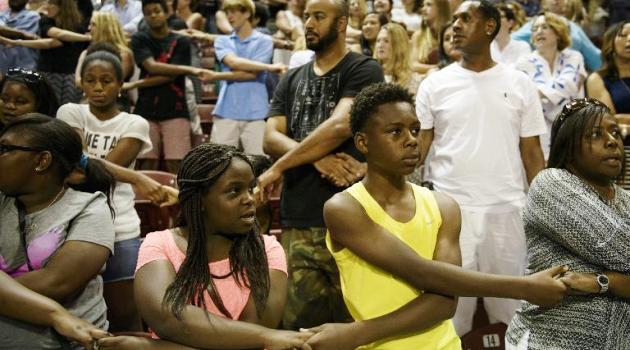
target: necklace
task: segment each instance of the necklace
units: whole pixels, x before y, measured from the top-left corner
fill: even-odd
[[[48,209],[55,203],[56,203],[61,196],[65,191],[66,187],[62,187],[61,189],[54,198],[44,209],[39,211],[40,212],[44,211]],[[33,231],[37,229],[37,225],[35,224],[33,219],[31,219],[31,222],[28,227],[28,231],[32,233]]]

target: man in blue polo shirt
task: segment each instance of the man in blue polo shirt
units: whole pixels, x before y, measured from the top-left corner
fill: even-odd
[[[282,72],[286,71],[286,66],[279,64],[270,64],[272,58],[273,48],[272,38],[253,29],[252,22],[254,20],[255,6],[252,0],[225,0],[223,4],[223,8],[234,31],[231,35],[221,36],[216,39],[214,43],[217,58],[221,63],[221,71],[239,71],[243,72],[241,80],[222,81],[218,101],[214,111],[215,119],[211,136],[211,142],[231,145],[242,148],[247,154],[263,154],[262,145],[265,126],[265,118],[269,110],[269,97],[265,83],[267,76],[267,71]]]

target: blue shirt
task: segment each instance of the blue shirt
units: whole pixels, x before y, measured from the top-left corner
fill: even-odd
[[[37,59],[38,55],[36,50],[18,46],[11,47],[9,48],[0,44],[0,71],[3,75],[10,67],[21,67],[27,69],[35,70],[37,65]],[[0,24],[18,30],[35,34],[38,32],[38,24],[40,17],[37,12],[24,9],[12,15],[10,10],[0,13]]]
[[[118,1],[111,3],[103,5],[100,11],[105,12],[110,12],[116,15],[124,31],[131,34],[136,33],[139,22],[143,19],[142,6],[141,2],[136,0],[128,0],[123,7],[119,5]]]
[[[248,121],[253,120],[261,120],[265,118],[269,110],[269,97],[265,83],[267,76],[267,72],[260,72],[254,81],[222,81],[219,95],[214,114],[223,118]],[[273,43],[271,37],[254,30],[248,38],[241,40],[236,33],[220,36],[215,40],[214,45],[217,59],[221,62],[221,71],[230,71],[229,67],[223,63],[223,59],[229,54],[233,54],[239,57],[264,63],[271,63],[273,51]]]
[[[595,46],[584,32],[581,27],[572,21],[569,21],[571,40],[573,49],[581,53],[584,58],[586,68],[590,71],[594,71],[600,68],[601,64],[601,55],[600,50]],[[525,41],[531,44],[532,25],[534,21],[529,21],[511,35],[513,39]]]

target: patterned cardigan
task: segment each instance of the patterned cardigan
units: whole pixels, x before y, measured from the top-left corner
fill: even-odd
[[[609,270],[630,274],[630,193],[615,185],[616,197],[610,202],[603,201],[595,190],[579,178],[563,169],[546,169],[538,174],[531,186],[524,214],[524,221],[528,250],[528,273],[534,273],[555,265],[568,265],[571,270],[584,273],[596,273]],[[514,345],[529,331],[528,350],[579,350],[583,349],[630,350],[630,301],[607,293],[602,295],[568,296],[555,308],[542,308],[524,301],[513,319],[506,335],[506,340]]]

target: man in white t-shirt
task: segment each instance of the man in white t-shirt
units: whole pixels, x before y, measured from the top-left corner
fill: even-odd
[[[538,135],[547,132],[538,95],[535,87],[524,74],[491,59],[490,44],[500,28],[500,15],[495,6],[483,0],[463,2],[454,13],[453,46],[464,55],[460,61],[428,76],[421,84],[416,99],[416,110],[421,123],[422,154],[425,159],[425,179],[432,182],[437,190],[449,194],[459,203],[462,213],[462,227],[460,237],[463,267],[490,273],[517,275],[523,274],[526,261],[526,247],[521,212],[526,196],[525,187],[545,165]],[[485,298],[485,307],[491,322],[500,321],[508,324],[520,301]],[[460,336],[470,331],[477,300],[473,298],[460,298],[453,322]]]
[[[492,59],[498,62],[514,67],[519,59],[526,56],[531,53],[531,46],[526,42],[512,39],[510,34],[516,22],[515,14],[506,4],[497,5],[497,7],[501,15],[501,24],[499,32],[491,44],[491,53]]]

